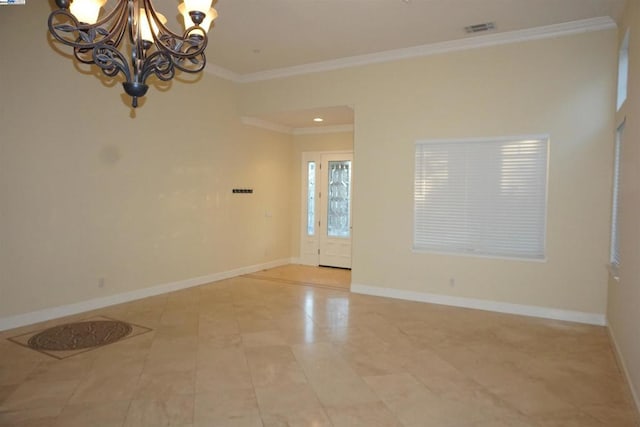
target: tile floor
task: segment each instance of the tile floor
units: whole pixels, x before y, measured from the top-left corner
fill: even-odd
[[[348,291],[350,289],[351,277],[351,271],[346,269],[326,267],[316,267],[304,265],[290,264],[246,275],[246,277],[265,279],[293,284],[304,285],[313,285],[321,287],[334,288]]]
[[[8,341],[7,337],[42,328],[42,324],[0,333],[0,426],[116,427],[145,426],[217,427],[264,426],[408,426],[482,427],[497,426],[637,426],[637,419],[604,328],[365,296],[334,289],[302,286],[264,278],[240,277],[204,286],[98,310],[69,318],[74,320],[102,315],[151,327],[154,331],[60,361]],[[46,324],[54,325],[70,319],[60,319]]]

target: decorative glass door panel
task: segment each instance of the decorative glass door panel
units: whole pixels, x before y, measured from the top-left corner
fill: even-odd
[[[320,211],[320,218],[318,222],[319,248],[319,265],[346,268],[351,268],[351,200],[353,188],[352,174],[353,164],[353,157],[351,153],[321,154],[319,179],[315,182],[321,183],[318,195],[317,203]]]
[[[327,171],[328,171],[327,218],[327,235],[330,237],[349,238],[351,225],[350,220],[351,180],[351,161],[348,160],[344,161],[329,161]]]
[[[316,163],[312,161],[307,163],[307,235],[311,236],[315,235],[315,211],[316,183]]]

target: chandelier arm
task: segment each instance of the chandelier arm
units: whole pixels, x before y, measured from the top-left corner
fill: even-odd
[[[201,44],[203,40],[202,36],[198,34],[193,34],[187,38],[181,39],[174,39],[167,35],[161,35],[159,38],[163,43],[155,47],[159,50],[163,51],[168,55],[172,57],[177,64],[189,60],[195,64],[204,61],[204,52]],[[166,46],[171,46],[171,48],[166,48]],[[198,59],[200,57],[203,59]]]
[[[121,0],[114,9],[104,18],[94,24],[90,24],[80,23],[75,16],[66,9],[59,9],[54,11],[49,15],[48,24],[49,31],[56,40],[68,46],[75,48],[92,48],[102,43],[112,40],[116,46],[120,43],[126,27],[126,0]],[[67,24],[55,23],[66,21],[71,21],[72,24]],[[71,34],[77,34],[76,38],[71,38]]]
[[[86,64],[94,64],[93,55],[93,51],[95,48],[74,47],[73,50],[74,57],[80,62]]]
[[[172,32],[164,33],[161,30],[159,36],[154,36],[157,48],[164,51],[171,56],[186,58],[196,56],[204,52],[208,43],[208,37],[203,33],[201,28],[197,26],[193,26],[186,30],[181,37]]]
[[[155,74],[157,78],[163,81],[170,81],[175,75],[175,67],[171,57],[160,51],[156,51],[147,58],[144,63],[141,75],[142,81],[145,82],[147,78],[154,74]]]
[[[101,69],[103,73],[109,77],[115,77],[120,72],[123,74],[127,82],[131,82],[131,70],[127,61],[123,54],[113,46],[108,44],[103,44],[93,48],[93,62]]]
[[[201,71],[205,68],[206,64],[206,58],[204,52],[203,52],[196,56],[191,56],[184,58],[176,57],[172,57],[172,60],[175,67],[184,72],[195,74]],[[189,67],[184,66],[188,61],[192,65]]]

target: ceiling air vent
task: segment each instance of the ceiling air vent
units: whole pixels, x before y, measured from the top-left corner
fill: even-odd
[[[470,34],[474,33],[483,32],[495,29],[495,23],[493,22],[486,22],[488,23],[484,23],[467,26],[465,28],[466,33]]]

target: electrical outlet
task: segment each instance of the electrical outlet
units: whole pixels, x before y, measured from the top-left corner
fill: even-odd
[[[98,281],[98,287],[100,288],[104,288],[105,286],[105,279],[103,278],[99,278]]]
[[[453,288],[454,287],[456,286],[456,281],[454,277],[450,277],[449,282],[449,286]]]

